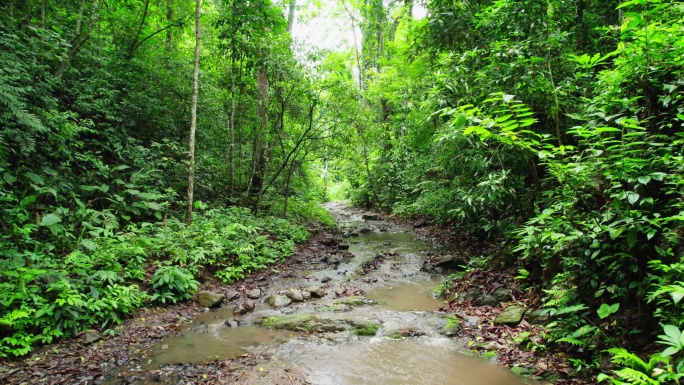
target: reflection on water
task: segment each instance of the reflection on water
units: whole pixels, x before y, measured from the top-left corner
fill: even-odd
[[[520,385],[536,383],[515,375],[505,368],[482,359],[457,353],[454,341],[446,339],[422,338],[394,341],[381,338],[371,338],[341,345],[305,344],[288,343],[286,348],[281,348],[281,359],[287,359],[304,366],[308,371],[313,385],[360,385],[364,384],[403,385]]]
[[[384,304],[379,306],[378,309],[397,311],[412,311],[416,310],[425,311],[432,311],[437,310],[444,303],[430,296],[430,290],[441,283],[439,280],[433,279],[419,282],[406,283],[389,287],[384,287],[373,289],[367,293],[368,297],[382,301]]]
[[[239,356],[246,353],[248,348],[265,344],[281,343],[287,341],[292,333],[283,331],[276,331],[256,326],[242,326],[234,328],[221,325],[191,328],[179,336],[168,336],[151,351],[148,367],[152,369],[157,368],[164,364],[171,363],[201,363],[218,358],[227,359]]]

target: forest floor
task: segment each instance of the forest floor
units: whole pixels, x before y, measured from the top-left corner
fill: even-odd
[[[311,380],[305,368],[266,354],[248,352],[233,358],[221,358],[199,363],[166,364],[154,369],[148,366],[150,352],[167,336],[183,334],[183,327],[208,310],[194,301],[171,306],[140,308],[115,329],[115,334],[106,336],[95,330],[42,347],[22,359],[0,361],[0,384],[221,384],[310,384]],[[455,289],[447,293],[448,300],[435,313],[441,315],[454,315],[462,320],[456,338],[462,340],[463,350],[493,358],[496,362],[509,367],[516,367],[515,372],[537,379],[539,384],[587,384],[593,382],[576,377],[563,351],[546,351],[539,336],[543,334],[543,326],[530,324],[525,319],[516,326],[494,325],[493,320],[510,303],[530,307],[534,302],[519,286],[509,268],[503,264],[496,268],[485,268],[461,274],[464,278],[453,283]],[[341,262],[333,258],[340,250],[342,230],[312,228],[310,239],[297,247],[295,255],[276,266],[250,275],[242,281],[228,285],[212,280],[204,283],[200,289],[221,292],[238,292],[243,299],[246,293],[256,288],[266,292],[278,282],[302,280],[305,271],[335,269]],[[477,247],[475,241],[456,237],[450,232],[427,224],[380,216],[380,220],[392,226],[402,226],[421,239],[437,242],[444,246],[440,252],[426,254],[426,267],[450,250],[467,260],[482,253],[496,253],[496,245],[486,250]],[[510,300],[495,306],[476,306],[473,298],[462,294],[476,290],[488,294],[504,287],[510,291]],[[330,295],[340,297],[362,294],[369,286],[346,285],[329,289]],[[428,267],[432,274],[443,278],[447,272],[440,272]],[[348,208],[348,212],[360,214],[360,210]]]

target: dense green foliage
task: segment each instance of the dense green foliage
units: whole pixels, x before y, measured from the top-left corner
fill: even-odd
[[[37,345],[93,327],[108,328],[145,303],[175,303],[192,297],[200,282],[212,277],[229,283],[292,255],[295,243],[307,239],[307,230],[293,223],[315,220],[332,223],[316,202],[323,197],[323,184],[313,177],[320,170],[316,160],[331,147],[329,138],[340,130],[330,123],[338,113],[336,107],[321,109],[322,99],[336,88],[295,61],[282,9],[269,1],[207,1],[201,10],[204,27],[195,188],[197,218],[189,228],[176,220],[183,205],[187,183],[187,145],[194,43],[193,5],[175,1],[49,1],[3,2],[0,16],[0,357],[24,355]],[[264,114],[274,117],[263,122]]]
[[[350,181],[353,202],[443,224],[482,240],[499,240],[506,245],[529,289],[538,292],[539,304],[555,317],[547,329],[548,342],[572,354],[573,362],[593,376],[605,348],[617,346],[642,350],[644,341],[656,341],[659,330],[668,348],[648,362],[637,363],[629,351],[610,349],[616,369],[614,383],[667,383],[684,375],[684,360],[678,331],[683,328],[682,306],[684,302],[682,220],[684,89],[684,5],[673,0],[610,2],[553,0],[517,2],[508,0],[458,1],[428,0],[424,3],[429,12],[425,19],[415,20],[406,15],[413,2],[366,2],[358,5],[364,42],[359,69],[363,74],[359,90],[366,104],[360,106],[369,116],[360,122],[357,159],[338,165],[337,179]],[[641,381],[630,371],[640,371],[648,380]]]
[[[546,345],[567,351],[585,374],[618,384],[665,383],[683,376],[684,243],[682,239],[684,168],[684,37],[684,4],[668,0],[632,0],[621,3],[580,0],[426,0],[427,18],[411,17],[419,1],[342,0],[323,2],[361,32],[358,45],[340,53],[301,48],[290,37],[295,12],[322,2],[212,0],[204,2],[195,174],[196,219],[187,227],[177,220],[188,184],[188,138],[194,50],[191,5],[175,1],[8,1],[0,9],[0,356],[26,354],[32,346],[94,326],[109,327],[146,302],[174,303],[188,298],[208,276],[231,283],[288,256],[307,231],[291,222],[330,221],[316,203],[325,198],[350,198],[354,203],[449,226],[480,241],[502,241],[526,285],[555,320],[545,330]],[[629,350],[643,348],[634,341],[660,342],[663,350],[641,358]],[[599,368],[602,354],[612,356],[613,368]]]

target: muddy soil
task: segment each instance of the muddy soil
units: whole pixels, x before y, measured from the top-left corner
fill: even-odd
[[[502,384],[524,384],[541,383],[514,375],[502,365],[518,366],[519,372],[558,384],[581,383],[567,378],[568,364],[555,354],[524,351],[513,338],[520,333],[538,328],[524,321],[515,327],[493,325],[492,320],[506,306],[475,306],[471,301],[454,298],[447,302],[430,297],[430,292],[449,271],[425,271],[425,261],[459,251],[430,242],[432,227],[395,221],[339,203],[327,204],[340,225],[339,229],[312,229],[312,239],[298,247],[295,255],[284,263],[247,277],[244,281],[231,285],[208,282],[201,289],[225,293],[236,292],[240,295],[217,310],[199,307],[195,301],[182,305],[141,309],[118,328],[114,336],[87,334],[44,347],[22,360],[1,362],[0,383],[17,384],[323,384]],[[504,286],[512,288],[510,302],[524,303],[524,293],[519,292],[510,276],[494,272],[491,278],[473,277],[474,287],[487,290]],[[242,315],[233,315],[233,308],[258,288],[255,311]],[[269,297],[290,295],[293,290],[310,296],[300,301],[290,301],[284,306],[274,307],[268,304]],[[278,322],[290,322],[294,316],[305,320],[302,324],[280,328]],[[321,299],[306,290],[313,287],[323,292]],[[487,354],[491,361],[475,356]],[[456,319],[456,329],[448,321]]]

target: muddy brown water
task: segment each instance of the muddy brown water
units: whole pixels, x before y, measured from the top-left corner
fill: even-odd
[[[329,269],[309,272],[298,279],[275,282],[269,287],[270,294],[292,287],[304,288],[319,283],[321,279],[328,277],[333,280],[326,285],[328,294],[325,298],[305,302],[280,309],[272,309],[265,303],[259,304],[255,312],[244,317],[239,327],[230,327],[225,321],[233,319],[231,307],[208,311],[185,326],[181,334],[165,338],[148,353],[145,365],[152,370],[168,363],[199,363],[218,358],[232,358],[249,352],[267,355],[303,368],[313,385],[401,384],[488,385],[512,385],[533,384],[537,382],[517,376],[504,367],[482,358],[469,356],[463,340],[442,336],[434,323],[442,317],[435,313],[442,303],[430,295],[431,289],[440,284],[439,278],[420,271],[426,252],[437,247],[412,236],[410,231],[382,221],[362,221],[360,212],[340,203],[330,203],[325,206],[336,216],[344,232],[354,235],[346,239],[355,258]],[[269,316],[312,313],[332,319],[348,320],[355,319],[374,320],[382,325],[375,337],[360,337],[351,332],[328,333],[323,335],[309,335],[287,331],[270,330],[256,325],[259,319]],[[335,288],[354,285],[364,290],[366,297],[380,301],[379,305],[359,306],[338,311],[333,304]],[[359,274],[359,268],[365,263],[374,259],[379,254],[386,255],[376,269],[364,274]],[[395,339],[391,331],[413,329],[417,337]],[[354,234],[363,229],[369,233],[358,236]]]

